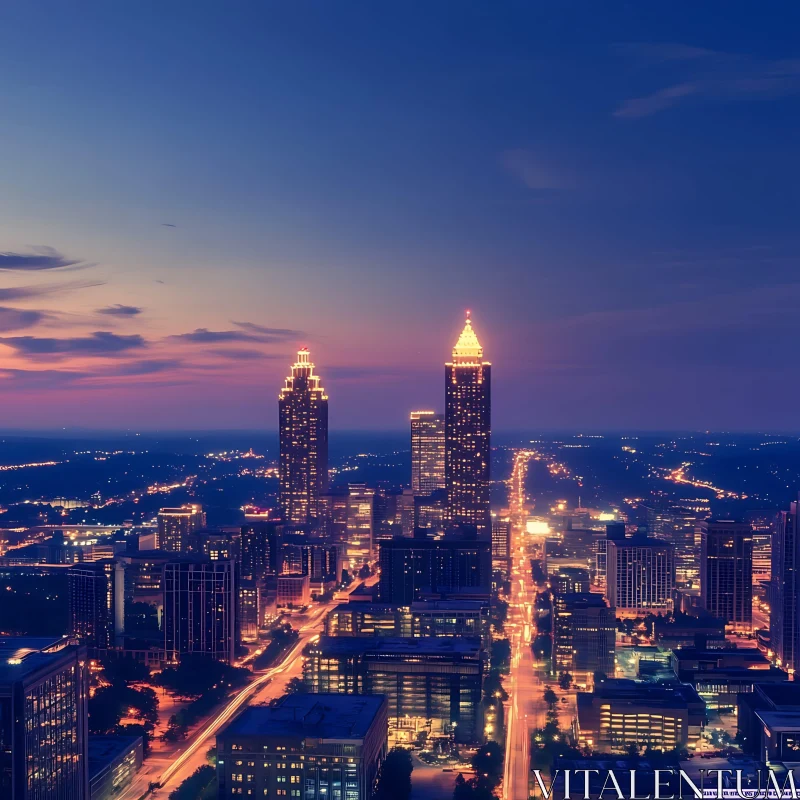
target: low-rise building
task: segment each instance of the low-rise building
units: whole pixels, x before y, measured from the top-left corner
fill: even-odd
[[[110,800],[127,787],[142,765],[143,757],[143,741],[141,736],[89,736],[88,743],[89,800]]]
[[[279,575],[277,579],[277,604],[279,607],[286,606],[301,606],[308,605],[311,599],[310,594],[310,578],[308,574],[288,574],[284,575]]]
[[[370,800],[380,766],[387,753],[388,712],[386,698],[381,696],[346,697],[334,694],[295,694],[282,697],[275,706],[250,706],[217,735],[218,798],[239,800],[242,796],[314,800]]]
[[[577,693],[576,738],[580,747],[585,747],[597,752],[626,753],[633,744],[642,750],[649,749],[665,751],[695,746],[706,720],[705,704],[692,687],[684,684],[665,686],[649,684],[623,679],[613,679],[597,683],[593,693]]]
[[[711,709],[736,708],[738,694],[752,692],[755,684],[782,683],[788,680],[787,673],[771,665],[767,658],[757,649],[699,650],[692,647],[674,650],[671,657],[671,664],[674,675],[680,682],[691,684]]]

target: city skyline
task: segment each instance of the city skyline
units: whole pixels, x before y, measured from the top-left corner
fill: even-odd
[[[232,13],[213,6],[134,12],[98,5],[83,12],[25,4],[4,10],[0,71],[6,123],[0,131],[0,390],[5,428],[272,429],[259,396],[280,385],[287,357],[305,343],[325,370],[333,429],[402,429],[409,410],[437,405],[437,371],[463,307],[474,309],[494,361],[496,429],[795,430],[792,315],[800,289],[795,277],[798,155],[793,141],[800,76],[792,27],[725,7],[681,11],[647,8],[515,9],[491,17],[475,9],[364,9],[358,2],[335,10],[318,3],[311,14],[270,5]]]

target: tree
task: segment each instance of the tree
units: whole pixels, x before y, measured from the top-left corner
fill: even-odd
[[[551,711],[554,709],[558,701],[558,697],[551,687],[547,687],[543,695],[543,699],[547,704]]]
[[[364,580],[368,578],[373,574],[368,564],[364,563],[359,570],[358,575],[360,579]]]
[[[287,694],[300,693],[309,693],[309,687],[302,678],[294,677],[287,684],[285,691]]]
[[[169,794],[169,800],[199,800],[207,798],[216,797],[216,770],[211,765],[204,765],[197,770],[178,787]]]
[[[158,677],[158,684],[179,696],[186,697],[198,697],[215,690],[222,698],[229,688],[244,685],[250,674],[247,669],[232,667],[201,654],[187,654],[182,657],[179,666],[164,669]]]
[[[491,644],[491,665],[493,670],[496,669],[502,672],[508,672],[510,665],[511,646],[509,639],[494,639]]]
[[[561,689],[565,691],[569,690],[572,684],[573,679],[571,674],[565,671],[560,674],[559,679],[559,685]]]
[[[381,766],[378,778],[375,800],[408,800],[411,793],[411,777],[413,769],[413,763],[409,751],[396,747],[391,750]]]
[[[480,747],[472,759],[471,763],[477,774],[478,778],[485,778],[493,789],[498,785],[502,777],[503,761],[503,752],[500,746],[497,742],[491,741]]]
[[[128,684],[136,682],[146,682],[150,680],[150,671],[146,664],[129,657],[122,657],[115,659],[110,659],[103,662],[103,672],[104,676],[110,683],[115,684],[119,683]]]

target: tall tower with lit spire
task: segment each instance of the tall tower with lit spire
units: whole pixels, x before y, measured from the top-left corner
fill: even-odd
[[[279,455],[280,504],[284,520],[297,524],[309,523],[320,516],[320,497],[327,492],[328,480],[328,399],[320,383],[320,377],[314,374],[314,365],[310,360],[309,350],[304,347],[298,351],[297,360],[293,365],[279,396]]]
[[[468,310],[465,325],[453,350],[452,361],[445,365],[445,477],[449,523],[475,526],[480,534],[490,531],[491,391],[491,364],[483,359],[483,349],[473,329]]]

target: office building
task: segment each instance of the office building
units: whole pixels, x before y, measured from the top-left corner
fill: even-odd
[[[695,746],[706,722],[705,705],[691,686],[683,685],[660,686],[621,679],[610,679],[596,684],[593,693],[578,693],[576,730],[579,747],[599,752],[616,754],[627,753],[634,744],[642,751],[649,749],[666,751]]]
[[[185,654],[204,654],[221,661],[232,663],[235,657],[238,607],[235,563],[230,561],[212,561],[199,558],[187,558],[168,562],[164,568],[164,627],[166,657],[171,662],[177,662]]]
[[[735,709],[739,694],[752,692],[755,685],[771,683],[785,683],[788,679],[787,673],[771,665],[767,658],[756,648],[730,650],[724,649],[703,650],[692,648],[680,648],[673,651],[671,657],[671,667],[678,681],[692,685],[710,709]]]
[[[606,594],[610,606],[614,607],[618,617],[644,617],[651,613],[657,615],[672,612],[674,605],[673,595],[675,576],[673,546],[667,543],[638,534],[627,539],[607,539],[607,583]]]
[[[585,594],[591,591],[589,570],[576,567],[561,567],[550,578],[552,590],[556,594]]]
[[[143,740],[141,736],[89,736],[88,743],[89,800],[112,800],[128,787],[143,763]]]
[[[338,605],[329,612],[325,621],[325,635],[333,636],[371,637],[376,636],[403,637],[476,637],[482,640],[487,650],[490,644],[490,629],[489,606],[487,602],[464,600],[437,600],[412,603],[408,606],[363,602],[351,602]]]
[[[349,564],[351,570],[356,569],[365,563],[371,562],[373,558],[374,526],[374,507],[375,495],[374,490],[368,488],[363,484],[350,484],[348,488],[346,511],[345,557]]]
[[[282,697],[275,705],[249,707],[217,735],[217,761],[218,799],[238,799],[244,796],[312,800],[371,800],[380,765],[387,754],[388,712],[386,698],[365,696],[356,698],[327,694],[292,694]]]
[[[800,591],[800,530],[798,526],[798,512],[800,497],[797,502],[792,502],[788,512],[782,512],[772,544],[772,559],[770,589],[770,632],[771,646],[777,665],[794,674],[800,665],[800,613],[798,613],[798,595]]]
[[[737,710],[738,740],[744,753],[765,757],[765,761],[785,761],[797,762],[800,751],[800,686],[795,682],[789,683],[767,683],[754,685],[752,692],[740,694],[737,699]],[[778,753],[766,752],[771,746],[778,749]],[[787,722],[795,727],[793,731],[787,730]],[[784,734],[795,734],[790,738]],[[785,730],[778,730],[779,726]]]
[[[379,582],[379,597],[381,602],[400,605],[408,605],[421,598],[425,592],[444,595],[465,590],[489,595],[491,590],[491,542],[470,538],[446,538],[441,540],[396,538],[389,541],[381,542],[379,558],[381,571]]]
[[[411,489],[414,495],[429,495],[433,492],[445,488],[445,423],[444,416],[433,411],[414,411],[410,413],[411,436]]]
[[[79,638],[89,649],[91,654],[121,646],[125,628],[125,571],[122,563],[111,560],[79,564],[70,568],[68,574],[69,606],[71,633]]]
[[[258,640],[259,629],[262,623],[261,592],[258,582],[250,580],[239,580],[237,593],[239,608],[238,613],[240,637],[244,641],[254,641]]]
[[[310,590],[310,579],[308,574],[287,574],[279,575],[277,579],[277,607],[295,606],[299,607],[308,605],[311,601]]]
[[[701,528],[701,560],[700,577],[701,600],[704,607],[712,616],[719,618],[736,631],[748,632],[752,630],[753,573],[752,562],[753,534],[749,524],[727,520],[707,520]]]
[[[491,522],[492,562],[492,568],[499,573],[504,579],[509,576],[511,567],[511,520],[507,517],[493,517]]]
[[[552,665],[554,674],[558,675],[563,672],[570,673],[577,682],[591,681],[593,674],[599,671],[612,678],[615,674],[616,618],[614,609],[609,607],[601,594],[577,593],[560,594],[556,593],[552,601]]]
[[[328,399],[311,362],[308,348],[298,350],[297,360],[293,365],[279,396],[279,450],[280,505],[284,521],[296,524],[305,524],[320,518],[320,497],[327,492],[328,480]]]
[[[282,560],[281,548],[283,525],[276,522],[259,520],[245,523],[241,529],[241,575],[243,579],[259,581],[279,573],[282,568]]]
[[[178,508],[162,508],[158,513],[158,524],[157,549],[167,552],[176,553],[188,552],[191,548],[193,534],[206,526],[206,516],[201,506],[193,504],[182,506]]]
[[[481,709],[481,693],[484,668],[484,654],[477,638],[369,638],[324,636],[310,646],[304,666],[304,681],[312,692],[331,692],[341,694],[385,694],[389,703],[389,722],[397,737],[411,741],[423,730],[432,735],[454,735],[457,741],[472,742],[482,738]]]
[[[466,323],[453,351],[452,360],[445,366],[445,477],[448,519],[451,524],[473,526],[481,533],[490,531],[491,403],[491,364],[483,359],[483,349],[473,329],[468,311]]]
[[[89,800],[87,745],[88,662],[86,649],[75,640],[59,636],[55,638],[0,638],[0,797],[6,800]]]

